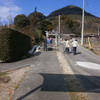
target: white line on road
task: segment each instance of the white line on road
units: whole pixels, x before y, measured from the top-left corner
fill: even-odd
[[[89,69],[100,70],[100,64],[89,62],[83,62],[77,61],[76,64],[81,67],[88,68]]]

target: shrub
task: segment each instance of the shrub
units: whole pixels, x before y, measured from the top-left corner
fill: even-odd
[[[42,30],[36,29],[33,31],[31,31],[32,36],[33,34],[34,39],[32,43],[33,45],[40,44],[41,44],[41,43],[43,39],[43,35],[41,31]]]
[[[24,15],[17,15],[14,19],[14,24],[17,29],[21,29],[30,24],[30,22],[28,18]]]
[[[27,54],[29,49],[31,49],[31,41],[30,37],[27,36],[17,31],[13,30],[9,28],[3,28],[0,32],[0,59],[4,61],[14,61],[19,59],[23,56]]]

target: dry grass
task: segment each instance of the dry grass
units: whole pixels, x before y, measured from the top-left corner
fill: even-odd
[[[92,47],[97,54],[100,55],[100,41],[92,43]]]
[[[96,41],[92,43],[91,41],[91,47],[92,47],[91,51],[100,56],[100,41]],[[85,43],[84,45],[88,50],[89,48],[89,47],[88,43]]]
[[[17,89],[21,82],[24,78],[26,74],[30,69],[31,67],[30,66],[26,66],[26,67],[14,70],[8,72],[0,73],[0,100],[9,100],[9,89],[13,90],[12,91],[12,95],[13,95],[15,90]]]

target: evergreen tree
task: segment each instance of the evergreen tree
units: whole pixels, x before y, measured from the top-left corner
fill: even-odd
[[[28,18],[23,14],[24,15],[17,15],[14,19],[14,24],[17,29],[21,29],[30,24],[30,22]]]

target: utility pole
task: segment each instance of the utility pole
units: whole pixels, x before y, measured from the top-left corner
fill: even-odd
[[[83,45],[83,41],[84,31],[84,0],[83,1],[83,6],[82,19],[82,25],[81,38],[81,45]]]
[[[59,16],[59,39],[60,37],[60,14]]]
[[[99,26],[99,22],[98,25],[98,36],[100,36]]]
[[[60,45],[60,14],[59,16],[59,20],[58,23],[59,21],[59,26],[58,37],[58,42]]]

